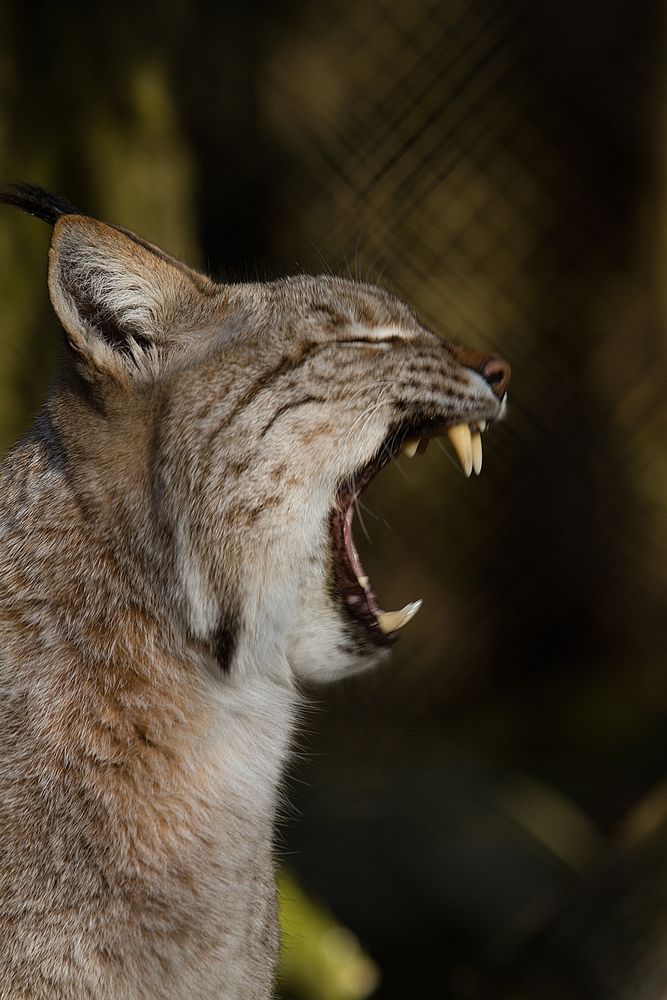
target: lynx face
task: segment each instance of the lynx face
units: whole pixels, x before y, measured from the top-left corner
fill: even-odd
[[[321,680],[370,666],[381,657],[420,605],[414,601],[399,612],[382,612],[355,548],[351,525],[356,498],[379,470],[403,449],[414,452],[420,439],[448,433],[467,475],[481,467],[481,430],[503,413],[510,368],[503,361],[445,342],[423,327],[406,304],[379,288],[330,277],[298,277],[267,284],[216,285],[128,233],[76,214],[58,212],[50,258],[49,284],[54,307],[66,331],[69,348],[63,376],[48,409],[78,477],[89,484],[101,517],[170,604],[172,619],[226,671],[241,676],[265,672]]]
[[[322,679],[362,668],[378,660],[419,606],[415,602],[398,613],[383,613],[357,554],[351,530],[355,500],[376,473],[403,448],[416,448],[419,439],[456,428],[465,471],[482,458],[478,428],[501,414],[508,374],[505,364],[476,356],[445,343],[423,328],[406,305],[379,289],[327,277],[294,279],[235,291],[239,304],[253,302],[252,322],[243,322],[243,333],[226,341],[204,367],[181,373],[173,384],[166,426],[170,443],[163,457],[177,486],[171,493],[190,545],[183,558],[183,577],[193,623],[203,637],[226,616],[225,643],[242,650],[242,634],[268,626],[277,643],[286,641],[289,664],[298,676]],[[219,599],[227,584],[227,606]],[[486,366],[487,378],[474,369]]]

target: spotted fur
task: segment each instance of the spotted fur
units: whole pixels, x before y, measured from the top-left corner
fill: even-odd
[[[49,259],[49,294],[65,333],[61,363],[44,410],[0,468],[0,999],[79,1000],[261,1000],[271,993],[277,943],[272,845],[277,788],[289,747],[300,681],[333,679],[374,664],[383,654],[347,615],[333,584],[329,524],[339,485],[369,461],[406,418],[456,421],[497,417],[500,405],[472,356],[427,332],[407,306],[381,289],[332,277],[296,277],[266,284],[216,285],[137,237],[77,213],[68,203],[16,188],[6,199],[55,223]]]

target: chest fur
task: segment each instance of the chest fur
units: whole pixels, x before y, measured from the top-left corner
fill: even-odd
[[[47,657],[26,656],[29,628],[0,610],[3,645],[0,655],[0,685],[5,693],[0,709],[0,984],[0,996],[129,998],[242,997],[255,1000],[269,995],[277,945],[272,839],[277,786],[291,728],[291,696],[269,691],[267,682],[246,683],[242,692],[201,669],[192,674],[184,664],[152,662],[152,677],[145,675],[146,665],[121,661],[106,665],[108,676],[100,676],[100,665],[77,660],[74,644],[52,635]]]

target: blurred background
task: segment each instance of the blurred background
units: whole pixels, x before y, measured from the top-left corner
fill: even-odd
[[[380,282],[410,300],[426,324],[449,338],[501,352],[514,366],[508,418],[486,437],[482,478],[470,483],[434,443],[426,455],[387,470],[367,493],[356,539],[384,607],[425,599],[386,668],[333,689],[314,689],[288,782],[278,840],[285,931],[280,994],[286,1000],[403,1000],[407,997],[461,1000],[657,1000],[667,997],[667,240],[667,38],[663,2],[618,0],[333,0],[325,5],[299,0],[92,4],[3,2],[0,38],[0,179],[36,181],[66,196],[91,214],[132,229],[219,279],[266,278],[299,271],[330,271]],[[45,395],[58,339],[44,284],[49,229],[6,208],[0,216],[0,443],[7,448],[30,422]]]

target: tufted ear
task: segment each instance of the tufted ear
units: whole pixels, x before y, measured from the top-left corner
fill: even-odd
[[[129,232],[112,227],[83,215],[65,214],[56,220],[49,255],[49,288],[52,304],[79,363],[99,373],[119,377],[150,377],[158,374],[168,357],[186,352],[202,340],[204,330],[211,327],[214,310],[212,299],[216,285]]]

